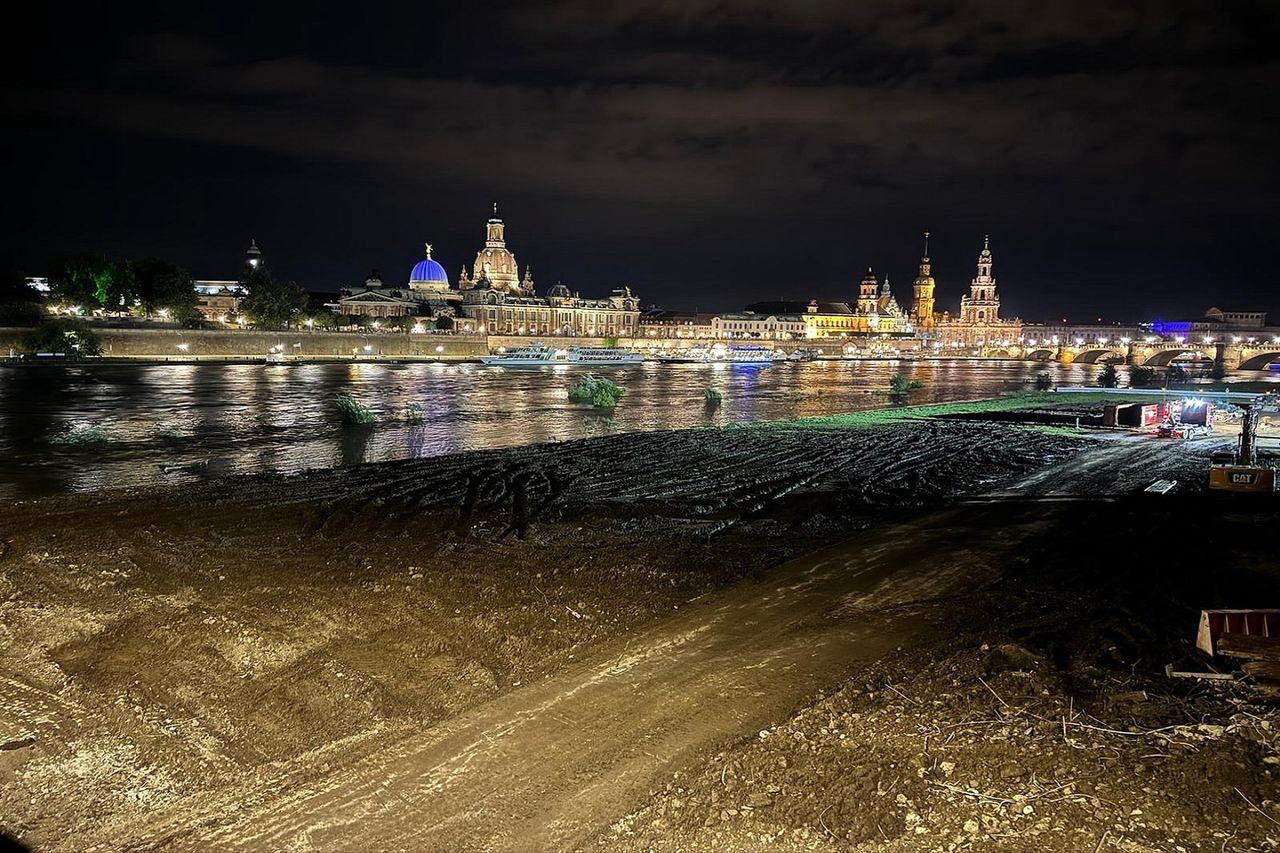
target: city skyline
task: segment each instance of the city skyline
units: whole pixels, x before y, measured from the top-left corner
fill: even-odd
[[[1266,93],[1278,80],[1266,46],[1280,29],[1265,5],[1116,8],[1111,4],[1060,4],[1031,19],[975,1],[937,12],[825,3],[663,6],[563,2],[535,15],[517,5],[398,12],[396,28],[381,15],[297,18],[283,8],[210,14],[159,7],[44,18],[45,38],[22,45],[8,108],[16,129],[3,142],[11,161],[24,163],[6,221],[5,267],[39,275],[56,256],[79,251],[171,257],[200,277],[221,277],[220,266],[251,235],[268,246],[279,272],[321,292],[355,283],[373,267],[397,271],[411,248],[430,238],[451,271],[465,259],[475,220],[495,197],[521,230],[522,259],[543,277],[586,290],[627,282],[648,301],[673,308],[730,307],[781,297],[847,298],[868,263],[904,285],[912,278],[921,230],[931,231],[940,306],[963,294],[975,243],[989,232],[998,243],[1008,311],[1026,318],[1133,318],[1195,315],[1209,306],[1273,311],[1264,250],[1277,225],[1277,179],[1267,144],[1278,116]],[[48,191],[51,186],[75,187],[75,198]]]

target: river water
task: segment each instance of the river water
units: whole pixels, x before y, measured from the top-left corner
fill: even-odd
[[[468,364],[303,364],[295,366],[188,364],[58,366],[0,369],[0,500],[158,483],[195,482],[208,477],[257,472],[289,472],[626,432],[796,418],[888,406],[882,393],[894,373],[905,372],[925,385],[911,396],[912,403],[970,399],[1026,387],[1037,373],[1048,370],[1059,384],[1088,383],[1097,375],[1098,366],[956,361],[914,362],[867,361],[782,364],[766,367],[649,364],[609,369],[607,374],[627,390],[616,412],[608,415],[567,400],[566,390],[579,368],[510,369]],[[339,393],[349,393],[380,415],[375,427],[343,427],[334,402]],[[411,402],[422,407],[424,423],[411,426],[403,415]],[[702,400],[708,386],[722,391],[723,405],[709,409]]]

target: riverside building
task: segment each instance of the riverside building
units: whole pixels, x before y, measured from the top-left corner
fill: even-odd
[[[375,272],[362,287],[345,289],[338,301],[327,306],[343,314],[376,317],[415,316],[450,319],[455,329],[476,334],[542,336],[636,337],[639,324],[639,299],[626,287],[617,288],[605,298],[586,298],[558,282],[539,297],[531,272],[527,265],[522,277],[514,254],[505,242],[505,223],[497,216],[496,204],[493,215],[486,224],[486,239],[469,271],[463,266],[456,288],[452,286],[443,266],[432,257],[433,247],[427,243],[426,257],[415,264],[405,286],[385,287]]]
[[[1001,306],[993,271],[993,256],[989,246],[989,237],[984,237],[984,245],[977,259],[977,275],[972,279],[969,295],[962,297],[958,316],[953,317],[949,314],[936,315],[933,329],[936,349],[979,350],[989,347],[1007,347],[1017,343],[1022,333],[1022,321],[1017,319],[1001,319],[1000,314]],[[926,254],[921,260],[921,278],[933,279],[928,273],[929,259]]]

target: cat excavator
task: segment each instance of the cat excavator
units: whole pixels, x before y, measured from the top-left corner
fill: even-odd
[[[1214,490],[1254,493],[1274,493],[1276,489],[1276,471],[1274,467],[1262,464],[1256,449],[1256,438],[1259,415],[1257,403],[1239,404],[1243,411],[1240,434],[1235,452],[1215,453],[1210,467],[1209,478],[1209,489]]]

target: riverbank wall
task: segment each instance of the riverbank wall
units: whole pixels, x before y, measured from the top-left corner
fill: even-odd
[[[399,332],[308,330],[272,331],[235,329],[193,330],[171,327],[123,327],[95,326],[106,359],[183,362],[224,362],[261,361],[272,355],[291,361],[407,360],[419,361],[474,361],[501,348],[510,349],[538,342],[554,346],[623,346],[654,352],[670,352],[696,346],[735,344],[768,346],[790,353],[801,348],[832,359],[844,356],[848,340],[804,340],[782,341],[639,337],[612,339],[578,337],[506,336],[435,333],[416,334]],[[26,328],[0,328],[0,360],[22,351],[19,341]],[[901,347],[903,353],[914,348]]]
[[[486,336],[453,334],[364,333],[317,331],[195,330],[169,328],[96,328],[104,358],[155,361],[261,361],[273,353],[288,360],[311,361],[346,361],[357,359],[472,361],[489,352]],[[18,341],[25,329],[0,328],[0,356],[7,356],[11,350],[20,351]]]

